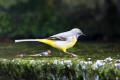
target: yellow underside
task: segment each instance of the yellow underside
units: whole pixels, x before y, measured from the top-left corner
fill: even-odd
[[[49,45],[53,47],[61,50],[65,52],[66,52],[67,49],[73,47],[77,41],[76,37],[74,37],[73,40],[69,41],[71,42],[67,42],[64,44],[62,46],[60,42],[60,45],[55,43],[53,40],[43,39],[35,39],[39,42],[41,42]]]

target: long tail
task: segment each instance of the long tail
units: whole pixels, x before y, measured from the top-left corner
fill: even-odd
[[[44,39],[22,39],[20,40],[15,40],[16,44],[18,42],[22,42],[33,41],[39,41]]]
[[[21,42],[32,41],[36,41],[44,43],[50,45],[54,47],[55,46],[54,41],[46,39],[23,39],[19,40],[15,40],[15,42]]]
[[[40,42],[51,45],[53,46],[54,42],[52,40],[44,39],[23,39],[19,40],[15,40],[15,42],[21,42],[32,41],[36,41]]]

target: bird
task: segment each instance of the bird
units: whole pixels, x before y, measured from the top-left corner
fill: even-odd
[[[86,35],[82,33],[84,32],[80,31],[82,30],[78,28],[74,28],[68,31],[59,33],[43,39],[27,39],[15,40],[15,42],[19,42],[32,41],[36,41],[44,43],[49,45],[53,47],[63,51],[63,52],[68,54],[72,56],[73,58],[73,56],[77,56],[78,55],[68,52],[67,53],[67,49],[71,48],[75,45],[77,41],[79,36],[84,36]]]

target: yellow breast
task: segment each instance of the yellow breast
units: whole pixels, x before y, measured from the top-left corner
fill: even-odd
[[[74,37],[72,41],[67,44],[66,48],[70,48],[74,46],[77,41],[76,37]]]
[[[77,41],[76,37],[72,37],[70,38],[66,41],[56,41],[54,47],[59,49],[65,52],[66,52],[66,49],[73,47]]]
[[[40,42],[42,42],[56,48],[61,50],[65,52],[66,52],[66,49],[73,47],[77,41],[77,38],[76,37],[72,37],[67,40],[65,41],[57,41],[44,39],[36,39]]]

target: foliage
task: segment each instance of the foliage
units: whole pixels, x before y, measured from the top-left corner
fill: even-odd
[[[75,0],[77,1],[69,0],[63,0],[59,1],[53,0],[10,0],[1,0],[0,3],[1,7],[0,5],[1,12],[0,10],[0,34],[3,34],[0,37],[10,37],[8,38],[16,37],[20,38],[21,37],[27,37],[25,38],[32,37],[44,37],[49,35],[52,34],[68,30],[74,27],[77,27],[83,30],[85,33],[91,37],[94,36],[110,36],[114,37],[116,36],[120,36],[119,27],[120,23],[119,22],[120,18],[119,11],[120,13],[119,0],[105,0],[101,1],[91,0]]]
[[[112,80],[116,78],[116,76],[119,77],[119,73],[116,73],[117,70],[118,72],[120,71],[115,69],[119,69],[120,66],[117,67],[119,68],[115,68],[114,64],[114,60],[113,62],[102,62],[106,65],[99,65],[102,63],[97,64],[97,62],[88,61],[84,61],[77,59],[68,60],[64,59],[65,60],[57,59],[40,59],[36,60],[30,59],[23,59],[17,58],[19,59],[14,59],[10,60],[6,59],[0,59],[0,73],[4,75],[8,76],[12,79],[22,80],[20,79],[29,80],[38,80],[43,79],[49,80],[53,79],[54,80],[58,79],[63,80],[69,80],[67,79],[74,80],[84,80],[82,79],[90,80],[94,80],[98,79],[103,80],[107,79]],[[97,66],[98,68],[95,69],[93,68]]]

